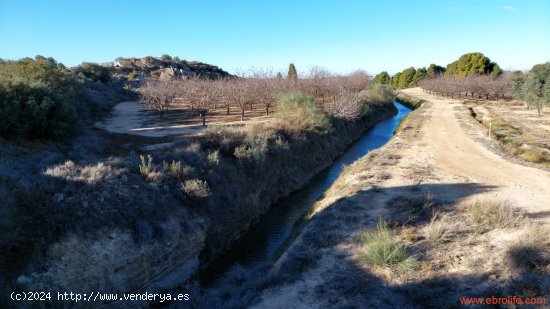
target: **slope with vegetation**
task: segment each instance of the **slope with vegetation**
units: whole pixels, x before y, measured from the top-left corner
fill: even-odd
[[[1,226],[2,230],[0,267],[3,274],[0,284],[2,292],[18,288],[63,291],[78,289],[92,291],[122,292],[146,289],[151,292],[172,288],[194,274],[200,266],[221,253],[276,200],[299,188],[315,174],[328,165],[368,128],[377,122],[395,113],[390,92],[379,94],[373,90],[357,93],[366,86],[365,74],[352,78],[328,77],[314,87],[312,81],[294,80],[279,94],[269,92],[277,102],[273,121],[239,128],[213,127],[206,130],[202,136],[183,140],[169,148],[143,153],[113,153],[107,148],[112,137],[105,138],[104,133],[87,129],[89,114],[78,114],[81,119],[75,135],[62,143],[36,143],[23,140],[1,142],[0,176]],[[75,69],[67,72],[84,83],[103,85],[101,68],[86,65],[86,72],[81,78]],[[153,95],[158,95],[158,85],[173,85],[177,77],[151,83]],[[110,80],[106,84],[124,85],[127,80],[111,71]],[[243,102],[257,102],[253,92],[244,92]],[[239,88],[244,79],[231,79],[224,81]],[[325,92],[326,85],[336,85],[342,91]],[[330,93],[331,98],[319,97],[319,93]],[[207,106],[216,98],[202,99]],[[247,83],[256,85],[257,79],[247,79]],[[122,136],[117,138],[125,143],[132,143]],[[193,83],[203,83],[198,80],[188,79]]]

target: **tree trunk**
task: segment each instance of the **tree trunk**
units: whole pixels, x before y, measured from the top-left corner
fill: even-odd
[[[226,114],[229,115],[230,113],[230,106],[229,105],[225,106],[227,107]]]
[[[267,105],[265,108],[266,116],[269,116],[269,108]]]
[[[244,121],[244,117],[245,111],[244,105],[241,109],[241,121]]]
[[[161,110],[160,113],[160,118],[162,124],[163,121],[164,111]]]

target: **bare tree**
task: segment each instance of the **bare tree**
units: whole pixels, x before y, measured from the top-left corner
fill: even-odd
[[[368,75],[365,71],[361,70],[357,70],[345,77],[346,81],[347,81],[345,89],[346,89],[353,92],[359,92],[366,89],[367,85],[368,85],[369,79]]]
[[[165,81],[147,80],[143,83],[142,83],[138,89],[139,97],[139,101],[146,109],[150,109],[159,112],[160,116],[161,122],[163,122],[164,113],[170,108],[176,96],[176,86],[174,81]]]
[[[227,94],[229,99],[235,107],[239,108],[241,115],[241,121],[244,121],[245,109],[250,100],[249,97],[250,92],[249,89],[249,82],[245,79],[233,79],[228,84],[228,90]]]
[[[355,93],[342,89],[340,93],[335,101],[329,110],[329,114],[335,117],[349,119],[354,119],[358,118],[362,115],[363,111],[363,100],[359,94]]]

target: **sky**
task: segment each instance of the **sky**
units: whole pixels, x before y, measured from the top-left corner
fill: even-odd
[[[445,66],[466,52],[482,52],[506,70],[528,70],[535,64],[550,61],[550,0],[473,0],[419,1],[287,0],[178,1],[106,0],[56,0],[40,1],[18,0],[0,0],[0,59],[17,59],[39,55],[52,57],[68,66],[75,66],[83,62],[107,62],[119,57],[140,57],[167,54],[189,60],[196,60],[216,65],[232,73],[253,68],[263,68],[286,72],[289,63],[295,63],[299,73],[313,66],[320,66],[337,73],[347,73],[360,68],[374,74],[384,70],[394,73],[411,66],[420,67],[434,63]]]

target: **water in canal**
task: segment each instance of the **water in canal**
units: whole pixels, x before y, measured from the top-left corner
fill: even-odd
[[[376,124],[372,129],[368,131],[341,156],[335,160],[333,164],[314,177],[305,187],[273,205],[260,219],[258,223],[252,226],[233,246],[230,250],[215,260],[204,270],[199,275],[199,279],[203,285],[210,285],[237,264],[245,266],[276,259],[304,223],[304,219],[314,204],[334,182],[343,170],[343,166],[351,163],[369,152],[382,146],[390,140],[399,123],[411,110],[403,105],[395,102],[398,112],[397,114]]]

